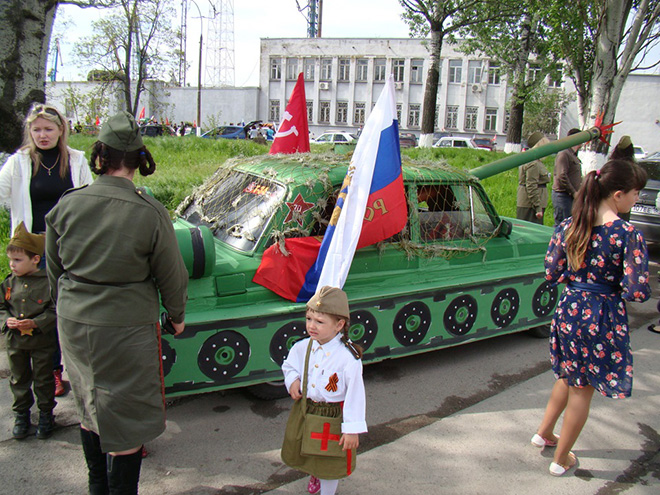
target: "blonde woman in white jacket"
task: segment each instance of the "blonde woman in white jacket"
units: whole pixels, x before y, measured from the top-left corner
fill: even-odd
[[[42,104],[34,104],[24,120],[24,139],[22,147],[8,159],[0,171],[0,201],[8,205],[11,211],[11,233],[22,221],[29,231],[35,234],[45,232],[45,216],[55,205],[66,190],[92,183],[92,174],[83,152],[69,148],[67,142],[69,129],[67,121],[57,109],[51,106]],[[56,353],[53,358],[53,380],[56,397],[67,392],[62,379],[61,355],[58,344]]]

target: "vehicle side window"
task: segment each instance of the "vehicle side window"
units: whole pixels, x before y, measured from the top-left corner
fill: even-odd
[[[346,142],[348,141],[346,137],[340,134],[336,134],[335,137],[335,142]]]
[[[467,143],[465,141],[459,140],[455,140],[454,143],[454,147],[460,148],[461,147],[467,147]]]
[[[418,185],[418,213],[420,225],[420,237],[422,242],[442,241],[465,238],[469,236],[471,231],[469,189],[465,186],[436,184],[432,185]]]

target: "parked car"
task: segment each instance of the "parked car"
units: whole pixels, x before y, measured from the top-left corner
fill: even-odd
[[[425,162],[409,162],[404,157],[403,182],[409,202],[407,226],[402,232],[379,244],[357,250],[345,286],[352,310],[349,337],[363,347],[366,364],[528,330],[545,335],[558,298],[558,289],[545,282],[544,257],[553,228],[500,217],[478,179],[469,172]],[[349,164],[345,157],[304,154],[293,157],[286,155],[238,158],[223,166],[178,207],[175,230],[190,277],[186,315],[186,332],[180,336],[162,335],[162,357],[166,394],[173,396],[250,386],[256,395],[269,398],[286,392],[283,387],[273,385],[283,379],[280,367],[291,346],[305,335],[305,304],[288,301],[252,280],[267,248],[277,243],[281,247],[287,237],[322,236],[331,216]],[[387,204],[367,206],[371,214],[384,214]]]
[[[633,146],[635,160],[639,161],[645,158],[647,154],[641,146]]]
[[[441,137],[432,147],[453,148],[461,148],[480,149],[476,144],[472,138],[460,137],[446,136],[448,137]]]
[[[327,131],[316,138],[310,141],[316,144],[345,144],[356,143],[358,139],[357,135],[348,132],[342,131]]]
[[[496,142],[495,138],[481,137],[472,138],[477,147],[487,149],[491,151],[495,151],[496,146]]]
[[[163,124],[148,124],[146,125],[140,126],[140,131],[141,135],[150,137],[167,136],[173,136],[177,134],[171,126]]]
[[[645,169],[648,175],[648,180],[646,186],[640,193],[638,202],[631,208],[630,220],[640,231],[647,242],[660,242],[660,216],[658,200],[658,194],[660,190],[660,157],[653,160],[649,159],[641,160],[637,163]]]
[[[400,133],[399,136],[400,148],[408,148],[417,146],[417,138],[415,134],[411,133]]]
[[[202,134],[201,138],[220,139],[246,139],[248,136],[248,132],[251,126],[260,124],[263,121],[258,120],[252,121],[244,125],[229,125],[216,127]]]

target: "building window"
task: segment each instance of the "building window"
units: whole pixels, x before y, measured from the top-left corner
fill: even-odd
[[[510,112],[511,111],[507,110],[505,116],[504,128],[503,130],[506,134],[508,131],[510,120]]]
[[[298,76],[299,72],[298,67],[298,59],[292,58],[287,58],[286,63],[286,79],[290,81],[291,80],[296,80]]]
[[[488,76],[488,84],[493,85],[500,85],[500,67],[498,63],[490,61],[489,63]]]
[[[412,59],[411,64],[410,83],[419,84],[423,82],[423,59]]]
[[[347,123],[348,121],[348,102],[337,102],[337,108],[336,123]]]
[[[548,87],[553,88],[561,88],[562,84],[562,77],[560,74],[559,77],[555,79],[551,76],[548,77]]]
[[[403,82],[404,78],[405,60],[401,59],[394,59],[393,62],[393,69],[394,81],[399,82]]]
[[[332,78],[332,59],[322,59],[321,62],[321,74],[320,79],[324,81],[330,81]]]
[[[270,79],[273,80],[280,80],[281,78],[281,59],[277,58],[271,58],[270,61]]]
[[[468,106],[470,107],[466,107],[465,120],[465,130],[477,130],[477,125],[478,107]]]
[[[313,122],[313,101],[311,100],[307,100],[306,102],[307,112],[307,116],[308,122]]]
[[[411,104],[409,107],[408,123],[408,127],[420,127],[421,105],[419,104]]]
[[[269,120],[272,122],[280,122],[280,100],[270,100],[269,111]]]
[[[357,103],[356,101],[355,105],[354,118],[354,124],[358,124],[363,125],[365,121],[365,103]]]
[[[527,76],[527,82],[532,82],[536,81],[539,76],[540,78],[541,68],[539,65],[532,64],[528,67]]]
[[[313,81],[315,78],[315,59],[311,58],[304,58],[304,79],[307,81]]]
[[[398,103],[400,104],[396,104],[397,120],[400,124],[401,120],[402,108],[402,104]]]
[[[459,59],[449,60],[449,83],[462,83],[462,60]]]
[[[330,121],[330,101],[320,101],[319,104],[319,123],[329,123]]]
[[[338,81],[350,81],[350,59],[339,59],[339,70]]]
[[[447,106],[446,114],[445,127],[447,129],[458,129],[458,106]]]
[[[368,81],[368,59],[357,59],[356,64],[356,81]]]
[[[485,117],[485,124],[484,131],[496,131],[497,125],[497,108],[486,108]]]
[[[468,63],[468,83],[473,84],[480,84],[482,76],[482,62],[479,60],[470,60]]]
[[[374,81],[385,81],[386,75],[386,59],[374,59]]]

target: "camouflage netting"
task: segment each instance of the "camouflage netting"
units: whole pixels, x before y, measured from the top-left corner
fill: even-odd
[[[253,170],[260,169],[259,165],[272,160],[273,166],[261,168],[261,175],[286,186],[294,181],[303,185],[302,196],[318,198],[311,208],[313,220],[308,226],[302,219],[310,212],[291,210],[289,221],[280,229],[272,229],[269,234],[271,242],[277,242],[286,256],[285,238],[322,235],[329,221],[338,187],[333,187],[333,183],[340,183],[343,176],[330,172],[338,165],[347,165],[350,156],[331,153],[319,154],[304,154],[281,156],[238,157],[227,160],[215,173],[180,204],[176,211],[176,216],[189,217],[192,209],[199,213],[199,222],[209,226],[216,236],[219,229],[223,229],[224,235],[255,243],[262,231],[256,232],[245,223],[264,224],[284,203],[293,201],[294,197],[286,197],[283,193],[276,197],[272,196],[257,207],[250,209],[250,219],[228,226],[227,216],[237,208],[243,196],[216,197],[219,186],[229,179],[231,172],[239,166]],[[399,234],[375,245],[381,252],[385,246],[395,244],[406,253],[409,259],[418,256],[451,258],[481,252],[485,257],[487,241],[498,234],[502,224],[495,226],[492,222],[483,222],[487,215],[477,195],[470,196],[470,186],[478,184],[477,179],[450,166],[445,162],[417,161],[404,160],[405,179],[407,184],[416,185],[418,190],[426,184],[435,183],[435,189],[440,187],[450,191],[451,200],[444,199],[445,203],[441,209],[469,216],[474,203],[475,215],[481,219],[481,228],[474,228],[469,220],[462,225],[436,225],[436,229],[430,234],[423,234],[422,216],[438,214],[422,197],[407,197],[410,211],[419,210],[418,218],[421,242],[412,242],[408,226]],[[261,187],[270,191],[265,180],[262,184],[252,181],[248,187],[257,190]],[[206,205],[202,213],[196,205]],[[245,184],[240,183],[236,185],[244,191]],[[438,186],[438,181],[449,186]],[[439,226],[444,228],[437,232]]]

